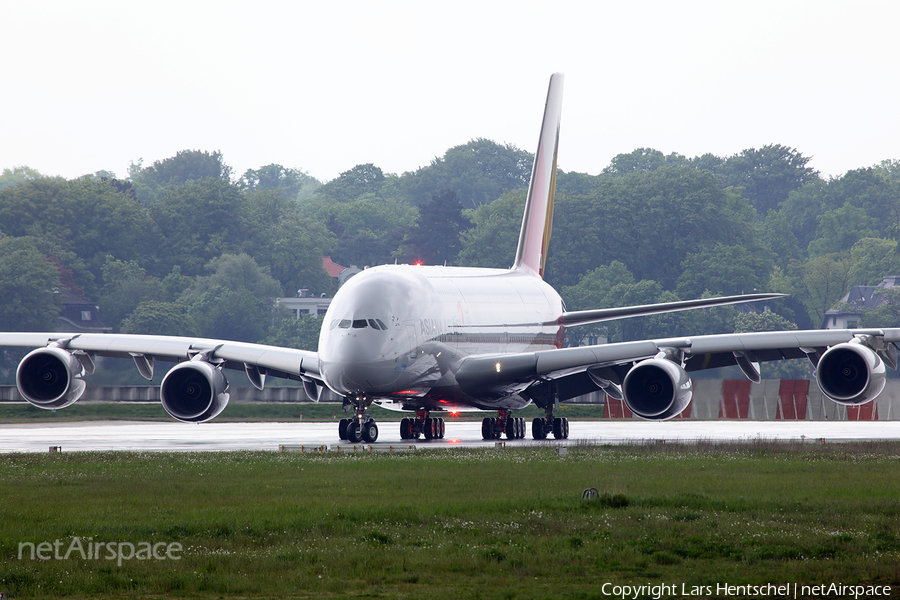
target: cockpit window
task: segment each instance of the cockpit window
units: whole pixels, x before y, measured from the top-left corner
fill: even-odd
[[[388,328],[382,320],[378,319],[343,319],[339,321],[336,320],[332,322],[331,328],[340,327],[338,328],[347,329],[351,328],[356,329],[360,329],[370,327],[376,330],[381,330],[386,331]]]

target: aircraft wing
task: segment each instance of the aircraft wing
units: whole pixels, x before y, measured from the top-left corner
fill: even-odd
[[[555,399],[563,400],[601,389],[613,397],[629,399],[626,379],[643,363],[663,370],[654,374],[663,379],[661,371],[667,371],[674,386],[687,377],[686,372],[737,365],[750,380],[760,381],[758,362],[808,357],[818,368],[817,379],[826,394],[836,401],[855,404],[871,400],[882,390],[883,384],[875,391],[867,387],[880,377],[883,381],[884,365],[896,368],[900,329],[855,329],[851,330],[819,330],[725,334],[626,342],[515,354],[465,358],[455,375],[461,389],[472,395],[488,392],[531,392],[555,383]]]
[[[152,380],[155,361],[184,362],[201,355],[205,362],[226,368],[245,370],[252,383],[261,390],[267,375],[312,383],[321,381],[318,356],[316,352],[257,344],[199,338],[167,336],[107,334],[38,333],[0,333],[0,347],[35,347],[42,352],[57,352],[57,357],[66,361],[64,354],[71,355],[89,373],[94,371],[93,356],[132,358],[142,376]]]
[[[562,316],[562,324],[568,326],[580,325],[632,317],[690,310],[780,298],[787,294],[769,293],[751,294],[700,299],[645,305],[565,312]]]

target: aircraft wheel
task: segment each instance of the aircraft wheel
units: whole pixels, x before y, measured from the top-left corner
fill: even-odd
[[[544,429],[544,419],[540,418],[534,418],[532,424],[532,433],[533,439],[538,440],[546,439],[546,433]]]
[[[362,434],[361,427],[358,420],[351,420],[347,426],[347,440],[352,443],[360,443]]]
[[[400,421],[400,435],[403,440],[410,439],[411,435],[409,424],[410,419],[405,417]]]
[[[347,426],[351,419],[341,419],[339,423],[339,437],[342,441],[347,439]]]
[[[443,439],[445,436],[445,422],[443,418],[440,418],[439,421],[440,430],[438,438]]]
[[[493,439],[493,429],[491,425],[491,419],[486,417],[482,422],[482,435],[484,440]]]
[[[434,419],[430,417],[425,419],[424,426],[424,435],[426,440],[433,439],[435,437],[434,424]]]
[[[562,423],[563,419],[556,416],[553,421],[553,434],[556,439],[563,439],[563,434]]]
[[[513,417],[508,417],[506,423],[506,436],[508,440],[512,440],[518,438],[518,432],[517,419]]]
[[[365,442],[369,443],[373,443],[377,440],[378,436],[378,428],[376,422],[373,420],[369,420],[362,428],[362,437]]]

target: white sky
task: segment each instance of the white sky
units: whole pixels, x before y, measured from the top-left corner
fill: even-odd
[[[725,157],[746,148],[778,143],[797,148],[826,176],[900,157],[899,1],[819,0],[571,1],[414,0],[340,1],[132,1],[10,0],[0,3],[0,169],[22,165],[69,178],[107,169],[125,178],[130,161],[152,163],[184,149],[220,150],[236,174],[271,163],[300,169],[325,182],[356,165],[371,162],[393,174],[417,169],[452,147],[481,136],[534,152],[549,75],[554,71],[566,72],[559,165],[565,170],[596,174],[616,155],[643,146],[692,156],[708,152]]]

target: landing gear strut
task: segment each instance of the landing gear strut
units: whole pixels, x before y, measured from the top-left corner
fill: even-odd
[[[363,441],[367,443],[374,443],[378,437],[378,427],[374,419],[367,411],[373,400],[364,394],[351,394],[344,398],[344,408],[345,412],[352,409],[354,414],[352,418],[341,420],[339,424],[339,436],[341,440],[346,440],[354,444]]]
[[[425,439],[440,439],[444,438],[445,430],[444,418],[433,418],[429,416],[429,411],[425,410],[418,410],[416,418],[402,418],[400,425],[400,431],[401,439],[418,439],[420,435],[424,435]]]
[[[482,424],[482,435],[484,440],[495,439],[500,439],[504,432],[508,440],[521,439],[525,437],[526,426],[524,418],[511,416],[511,411],[505,410],[499,410],[497,418],[484,418]]]
[[[545,417],[534,419],[532,425],[532,435],[535,440],[544,440],[551,432],[556,439],[567,439],[569,435],[569,426],[567,418],[554,417],[554,410],[559,410],[559,391],[556,382],[550,381],[535,388],[533,399],[537,405],[545,410]]]

